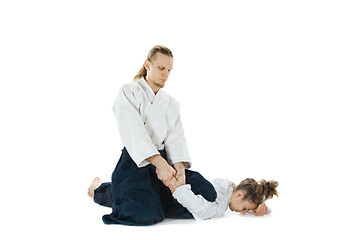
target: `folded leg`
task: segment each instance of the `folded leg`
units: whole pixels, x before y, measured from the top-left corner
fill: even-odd
[[[112,207],[113,199],[111,187],[111,183],[109,182],[104,182],[106,183],[102,183],[94,192],[94,196],[93,198],[94,202],[102,206],[111,207]]]
[[[160,186],[162,183],[158,179],[153,165],[149,165],[139,168],[131,158],[125,148],[119,161],[112,175],[112,182],[111,186],[112,196],[112,213],[108,215],[104,215],[103,218],[104,223],[109,224],[113,224],[136,225],[140,226],[149,225],[159,222],[165,219],[160,193]]]

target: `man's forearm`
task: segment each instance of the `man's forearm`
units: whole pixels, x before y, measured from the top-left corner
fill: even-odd
[[[179,162],[175,163],[172,165],[175,169],[177,172],[182,171],[186,170],[185,169],[184,163],[182,162]]]
[[[157,168],[161,168],[165,165],[169,165],[168,164],[164,158],[159,154],[155,155],[154,155],[146,159],[149,162]]]

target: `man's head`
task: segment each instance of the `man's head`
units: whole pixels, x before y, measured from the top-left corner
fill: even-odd
[[[147,74],[145,78],[149,85],[154,89],[153,87],[158,88],[162,88],[164,87],[167,80],[173,67],[173,58],[159,52],[157,53],[156,53],[154,57],[150,60],[147,59],[144,64],[145,69],[147,70]]]
[[[166,82],[173,67],[173,56],[171,51],[167,48],[161,45],[157,45],[151,49],[144,64],[142,69],[138,73],[135,77],[134,80],[142,78],[146,78],[145,79],[156,93],[160,88],[164,87]]]

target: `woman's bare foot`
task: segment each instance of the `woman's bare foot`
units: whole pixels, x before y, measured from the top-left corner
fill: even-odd
[[[88,193],[89,197],[93,198],[94,194],[94,190],[98,188],[103,182],[97,177],[93,180],[93,181],[88,189]]]

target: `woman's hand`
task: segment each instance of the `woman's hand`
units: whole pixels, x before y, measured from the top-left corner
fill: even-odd
[[[177,182],[177,180],[175,176],[174,176],[171,181],[169,187],[169,188],[172,194],[173,193],[174,193],[177,187],[175,187]]]
[[[262,216],[268,213],[268,208],[265,203],[260,204],[257,208],[258,209],[253,210],[248,211],[256,216]]]

